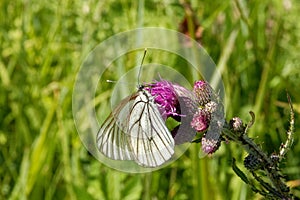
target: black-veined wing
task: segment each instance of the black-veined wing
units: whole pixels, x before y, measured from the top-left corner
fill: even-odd
[[[138,92],[126,98],[117,106],[106,120],[101,127],[97,135],[97,144],[99,151],[109,158],[116,160],[133,160],[140,165],[147,167],[156,167],[162,165],[171,158],[174,153],[174,140],[170,132],[167,128],[154,101],[154,99],[148,91],[141,89]]]

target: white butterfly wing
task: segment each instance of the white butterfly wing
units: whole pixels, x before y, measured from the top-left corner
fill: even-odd
[[[154,101],[154,99],[149,92],[142,90],[133,95],[126,98],[122,101],[102,125],[97,135],[97,145],[99,150],[106,156],[115,160],[134,160],[140,165],[147,167],[156,167],[161,165],[170,159],[174,153],[174,140],[170,132],[167,128]]]
[[[131,160],[133,159],[129,150],[127,141],[129,140],[128,135],[123,132],[122,131],[118,126],[116,121],[112,113],[110,115],[101,127],[97,135],[97,144],[99,151],[103,153],[106,156],[112,159],[119,160]]]
[[[170,159],[174,153],[174,140],[170,132],[167,128],[161,116],[152,96],[146,91],[140,91],[139,94],[135,100],[134,104],[129,121],[129,126],[130,128],[129,133],[131,133],[131,139],[132,149],[135,156],[135,159],[140,165],[153,167],[161,165]]]

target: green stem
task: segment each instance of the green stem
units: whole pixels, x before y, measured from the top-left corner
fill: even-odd
[[[209,183],[210,183],[208,179],[208,173],[209,175],[208,166],[207,157],[200,159],[200,175],[199,180],[200,178],[200,184],[202,189],[201,198],[205,200],[206,199],[215,199],[211,197],[213,196],[211,195],[209,195]]]
[[[196,145],[193,145],[191,151],[191,156],[193,161],[192,164],[192,176],[193,194],[193,199],[200,199],[201,191],[202,189],[200,185],[201,173],[199,162],[198,153],[198,149]]]
[[[193,199],[204,199],[202,200],[209,199],[209,197],[211,197],[208,190],[209,188],[208,171],[207,162],[207,158],[205,158],[199,159],[199,153],[198,155],[199,149],[195,144],[192,148],[192,161],[193,159],[192,165],[193,175],[192,179],[193,183]]]
[[[146,200],[150,200],[151,198],[151,187],[152,177],[152,173],[150,172],[151,173],[146,173],[144,177],[144,190],[143,199]]]

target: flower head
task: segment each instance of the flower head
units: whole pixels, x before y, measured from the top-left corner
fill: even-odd
[[[183,87],[164,80],[160,80],[150,84],[145,89],[149,91],[154,98],[154,100],[157,105],[161,115],[164,120],[170,117],[181,123],[171,131],[171,132],[176,144],[181,144],[187,142],[191,142],[197,132],[205,132],[202,138],[202,148],[204,152],[210,154],[216,151],[220,145],[221,137],[221,131],[223,126],[224,120],[223,105],[218,100],[218,99],[210,85],[204,81],[196,81],[192,92]]]
[[[203,109],[199,109],[194,115],[192,120],[191,123],[192,128],[194,128],[197,132],[201,132],[205,131],[208,127],[210,122],[210,113],[207,112]]]
[[[211,101],[212,97],[212,96],[214,92],[210,85],[205,81],[200,80],[200,81],[195,82],[194,85],[193,91],[197,100],[197,104],[198,103],[202,106]]]
[[[198,110],[193,117],[192,122],[191,120],[191,125],[197,132],[201,132],[206,131],[201,139],[202,149],[204,153],[211,154],[215,152],[219,147],[222,139],[221,134],[224,122],[224,111],[223,106],[218,97],[218,96],[207,82],[203,81],[197,81],[194,85],[193,92],[195,96],[198,106]]]
[[[221,136],[219,136],[216,134],[205,134],[202,138],[201,143],[202,147],[202,151],[207,154],[211,154],[215,152],[220,147],[221,141]],[[216,138],[213,136],[217,136]]]
[[[235,117],[231,119],[229,123],[231,129],[236,132],[243,132],[244,130],[244,128],[242,120],[238,117]]]
[[[158,106],[161,114],[164,120],[171,116],[171,117],[180,116],[180,108],[176,93],[172,83],[169,82],[165,80],[160,80],[162,81],[157,81],[149,85],[151,87],[146,87],[146,91],[147,89],[155,99],[155,104],[156,102]]]
[[[171,132],[176,144],[181,144],[187,142],[191,142],[197,132],[189,125],[192,119],[194,114],[197,110],[197,104],[195,100],[195,96],[194,93],[183,87],[179,85],[169,82],[165,80],[160,80],[148,85],[145,89],[149,91],[154,98],[155,102],[157,105],[161,115],[164,120],[170,117],[181,123],[171,131]]]

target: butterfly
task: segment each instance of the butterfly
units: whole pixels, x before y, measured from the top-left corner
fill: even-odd
[[[139,165],[145,167],[156,167],[160,166],[169,160],[170,160],[174,153],[174,149],[175,143],[171,133],[166,126],[155,101],[155,98],[144,88],[150,86],[139,85],[137,91],[122,100],[107,118],[101,126],[97,134],[96,141],[98,150],[107,157],[114,160],[133,160]]]

